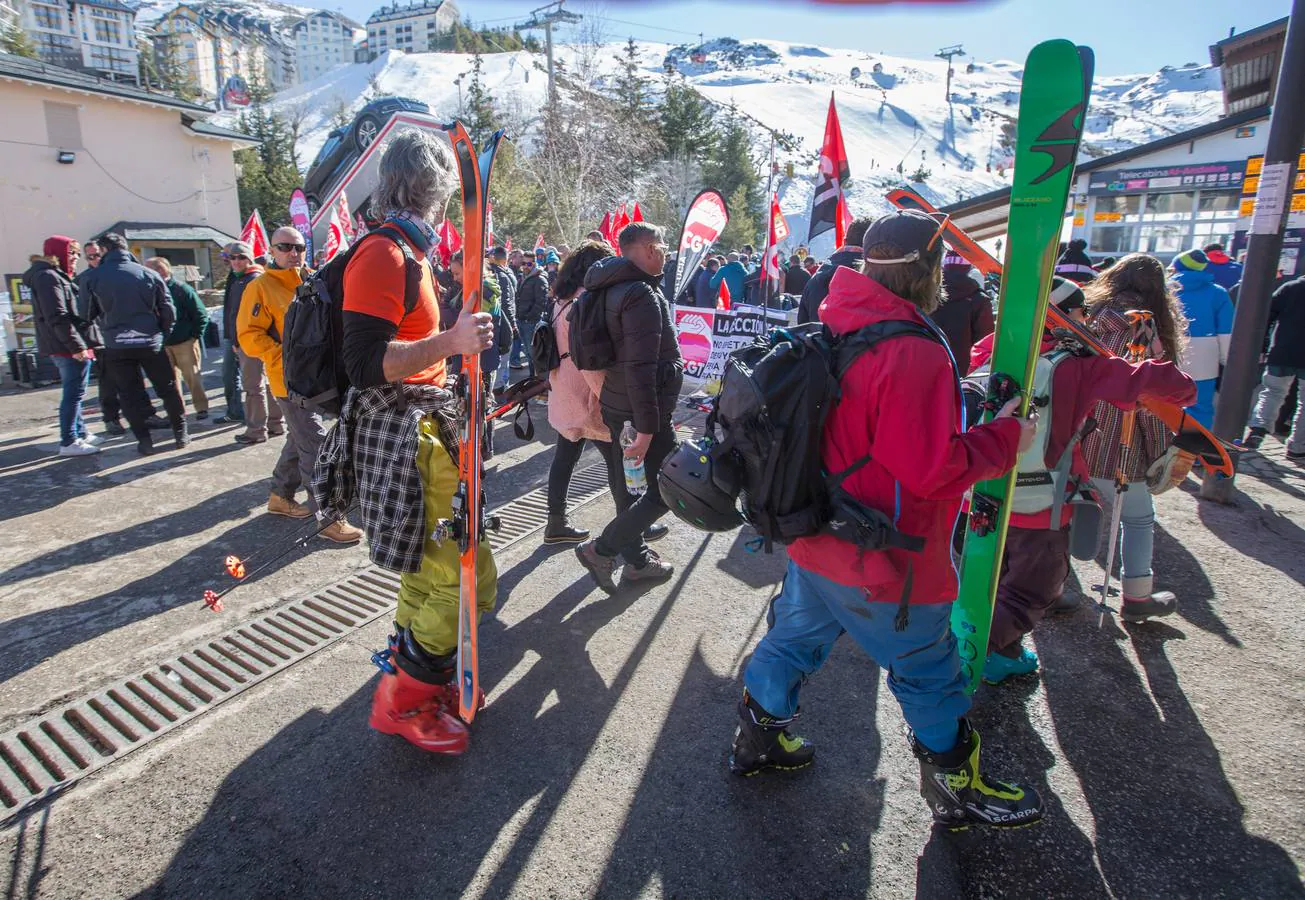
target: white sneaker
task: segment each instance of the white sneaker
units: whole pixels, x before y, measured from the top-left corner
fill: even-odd
[[[101,440],[97,435],[89,433],[78,440],[82,443],[93,446],[99,444]]]
[[[92,455],[100,452],[99,448],[90,445],[78,440],[68,445],[61,446],[58,452],[58,456],[68,457]]]

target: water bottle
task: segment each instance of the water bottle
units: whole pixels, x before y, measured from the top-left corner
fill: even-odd
[[[628,491],[635,496],[642,496],[647,491],[647,483],[644,463],[641,459],[637,461],[627,456],[623,456],[623,465],[625,482]],[[638,435],[631,421],[626,421],[621,434],[620,442],[623,449],[629,447],[634,444]]]

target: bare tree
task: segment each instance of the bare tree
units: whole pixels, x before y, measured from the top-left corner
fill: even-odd
[[[291,142],[291,159],[296,169],[301,169],[298,153],[298,147],[300,138],[310,114],[311,108],[305,100],[286,106],[281,115],[289,131]]]

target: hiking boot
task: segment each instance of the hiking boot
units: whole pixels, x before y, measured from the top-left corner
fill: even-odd
[[[1015,827],[1034,823],[1042,818],[1041,798],[1033,788],[984,777],[979,768],[980,738],[967,719],[961,718],[956,746],[944,753],[935,752],[920,744],[913,732],[909,737],[910,746],[921,765],[921,793],[937,823],[952,829],[962,829],[974,824],[998,827]]]
[[[544,532],[543,543],[548,544],[580,543],[588,539],[591,531],[573,527],[566,515],[550,515]]]
[[[151,435],[146,431],[142,436],[138,437],[137,451],[139,455],[146,456],[152,455],[155,453]]]
[[[173,429],[175,444],[178,449],[186,447],[190,444],[190,438],[188,428],[184,421],[180,427]]]
[[[730,771],[737,775],[750,776],[770,768],[788,771],[804,768],[814,761],[814,747],[804,738],[790,734],[787,729],[796,716],[777,720],[756,703],[745,690],[738,706],[739,722],[734,739],[729,764]]]
[[[145,426],[151,430],[171,430],[172,426],[169,420],[156,414],[155,414],[146,419]]]
[[[674,575],[674,567],[669,564],[662,562],[659,555],[649,549],[647,562],[642,568],[627,564],[622,571],[621,584],[644,582],[655,583],[667,580]]]
[[[1240,445],[1245,449],[1259,449],[1268,432],[1266,428],[1251,427],[1247,435]]]
[[[1175,594],[1168,591],[1153,591],[1153,575],[1123,579],[1122,588],[1123,599],[1121,604],[1120,617],[1123,621],[1136,624],[1144,622],[1151,618],[1158,618],[1170,615],[1176,611],[1177,601]]]
[[[269,497],[266,509],[268,513],[293,518],[305,518],[312,515],[311,511],[306,507],[292,500],[273,493]]]
[[[236,434],[233,438],[236,443],[244,445],[252,445],[262,443],[267,441],[267,437],[259,438],[251,436],[246,432]]]
[[[126,430],[119,420],[106,420],[104,423],[104,432],[112,436],[122,436],[126,434]]]
[[[1305,450],[1292,450],[1288,449],[1285,454],[1286,459],[1296,462],[1305,462]]]
[[[665,537],[669,530],[667,525],[659,523],[655,523],[643,531],[642,537],[645,542],[653,542]]]
[[[361,541],[364,535],[362,529],[352,525],[345,520],[336,520],[327,526],[319,533],[322,538],[341,544],[352,544]]]
[[[229,412],[212,420],[214,424],[222,425],[229,424],[244,424],[244,418],[242,417],[232,416]]]
[[[1039,664],[1037,654],[1021,646],[1019,656],[1011,657],[994,651],[987,654],[982,674],[982,681],[995,686],[1010,677],[1028,675],[1037,671]]]
[[[575,548],[576,555],[580,562],[591,574],[599,588],[609,595],[615,594],[617,587],[613,577],[616,566],[616,558],[605,556],[598,552],[595,539],[581,544]]]
[[[268,437],[274,437],[283,436],[285,433],[285,427],[277,427],[269,426],[267,430]]]
[[[202,421],[209,419],[209,413],[206,409],[205,411],[196,412],[196,421]]]

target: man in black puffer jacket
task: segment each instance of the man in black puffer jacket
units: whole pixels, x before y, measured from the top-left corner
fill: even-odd
[[[844,267],[859,271],[863,256],[861,244],[865,234],[873,220],[867,217],[854,220],[848,227],[845,237],[845,242],[810,279],[803,290],[798,315],[798,324],[819,322],[818,309],[828,294],[833,275],[837,268]]]
[[[1264,388],[1250,418],[1250,433],[1243,446],[1258,448],[1269,431],[1273,429],[1293,382],[1305,388],[1305,275],[1280,285],[1272,296],[1269,326],[1273,334],[1267,358],[1267,369],[1263,377]],[[1305,461],[1305,396],[1298,403],[1291,433],[1287,441],[1287,458],[1295,462]]]
[[[930,317],[943,332],[951,349],[961,376],[967,374],[970,368],[970,351],[972,346],[994,330],[994,316],[990,297],[978,281],[977,271],[962,257],[948,253],[943,258],[943,281],[946,297],[942,304]]]
[[[525,357],[525,366],[529,368],[530,374],[534,375],[533,359],[530,350],[534,334],[543,316],[547,314],[550,305],[548,274],[542,266],[534,265],[527,259],[528,266],[516,295],[516,317],[519,342]],[[522,368],[523,364],[514,361],[511,368]]]
[[[626,422],[631,422],[637,438],[622,451],[627,461],[643,465],[648,490],[627,510],[617,515],[600,536],[577,547],[576,554],[604,591],[612,594],[617,587],[613,577],[618,554],[627,561],[621,582],[662,581],[673,575],[673,567],[660,561],[644,542],[643,533],[669,510],[659,492],[658,473],[663,461],[677,446],[671,419],[683,380],[683,365],[670,307],[659,287],[667,251],[662,229],[644,222],[628,224],[618,236],[622,256],[598,260],[585,275],[584,287],[592,296],[601,293],[616,361],[607,371],[600,399],[604,421],[612,435],[612,453],[622,452],[621,437]]]
[[[175,324],[176,314],[163,280],[135,261],[128,249],[125,237],[109,232],[97,241],[105,253],[100,263],[85,279],[82,286],[89,293],[88,316],[100,326],[105,346],[103,353],[106,367],[120,388],[124,412],[137,439],[139,452],[146,456],[154,451],[147,420],[150,410],[139,402],[145,396],[141,372],[142,368],[165,406],[178,448],[190,443],[182,401],[171,364],[163,349],[164,338]]]

